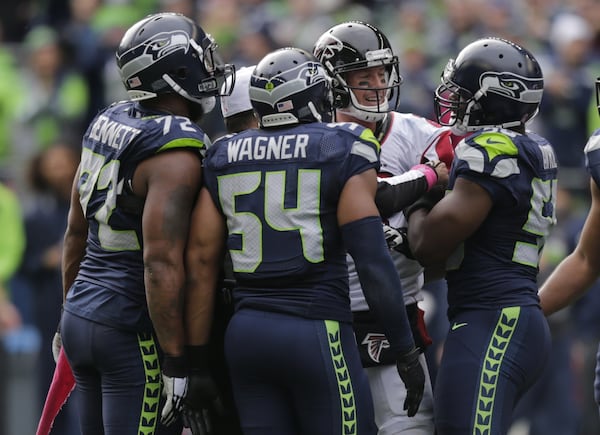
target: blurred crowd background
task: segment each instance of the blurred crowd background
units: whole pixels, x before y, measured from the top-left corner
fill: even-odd
[[[71,180],[78,164],[80,139],[89,121],[101,107],[126,97],[114,60],[114,51],[126,28],[150,12],[177,11],[194,18],[216,39],[223,59],[239,67],[256,64],[268,51],[284,46],[295,46],[310,50],[320,34],[334,24],[353,19],[367,21],[384,30],[400,59],[400,71],[404,78],[399,109],[433,119],[433,93],[445,64],[465,45],[481,36],[502,36],[519,43],[531,50],[541,63],[545,78],[545,91],[539,114],[529,127],[548,138],[555,148],[560,167],[558,224],[546,246],[539,280],[543,280],[574,246],[589,206],[588,178],[584,168],[583,148],[591,132],[600,126],[593,89],[595,77],[600,76],[600,0],[98,0],[12,0],[0,2],[0,293],[4,287],[22,319],[1,331],[0,371],[9,382],[0,382],[0,435],[34,433],[54,367],[50,346],[60,315],[61,297],[60,263],[62,235],[65,229]],[[600,333],[600,289],[594,289],[573,306],[550,317],[554,340],[554,355],[545,375],[519,405],[513,433],[536,435],[600,435],[600,421],[593,395],[594,369]],[[437,343],[428,353],[434,363],[446,332],[443,291],[431,290],[424,304],[431,333]],[[213,140],[225,131],[218,107],[200,123]],[[57,423],[55,433],[63,435],[77,434],[73,406],[68,406]]]

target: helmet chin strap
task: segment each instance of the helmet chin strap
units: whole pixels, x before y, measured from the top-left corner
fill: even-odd
[[[162,78],[172,89],[180,95],[188,100],[193,102],[201,106],[204,114],[205,114],[213,110],[216,104],[216,97],[212,96],[203,98],[197,98],[193,97],[186,91],[182,88],[167,74],[163,74]]]
[[[337,110],[340,112],[366,122],[378,122],[385,118],[386,115],[389,111],[389,104],[387,98],[382,102],[375,106],[368,106],[359,103],[353,91],[349,89],[350,102],[347,107]]]
[[[366,122],[377,122],[381,120],[385,117],[387,113],[367,112],[361,110],[351,105],[343,109],[338,109],[339,112],[360,120]]]

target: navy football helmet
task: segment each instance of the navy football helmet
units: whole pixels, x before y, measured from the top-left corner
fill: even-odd
[[[331,122],[333,113],[333,98],[330,79],[323,67],[312,54],[299,48],[288,47],[276,50],[268,54],[258,63],[253,72],[250,81],[249,93],[252,106],[259,120],[259,125],[264,128],[275,127],[300,123],[323,122]]]
[[[210,35],[206,34],[195,22],[181,14],[175,13],[160,13],[150,15],[133,25],[124,35],[116,52],[116,59],[123,83],[132,100],[144,100],[168,93],[176,93],[195,104],[201,105],[204,113],[213,109],[217,97],[222,94],[222,86],[228,76],[232,76],[229,87],[225,86],[223,90],[227,95],[231,92],[235,71],[232,65],[223,63],[216,52],[216,44]]]
[[[394,55],[390,44],[386,36],[377,28],[369,24],[358,21],[349,21],[335,26],[324,33],[317,41],[313,49],[314,54],[327,70],[333,81],[335,108],[346,112],[355,118],[370,122],[377,121],[383,118],[386,113],[397,108],[399,101],[399,93],[402,80],[398,70],[398,57]],[[352,87],[347,83],[346,74],[351,71],[361,70],[382,65],[385,67],[387,85],[380,87]],[[354,93],[357,90],[367,90],[377,92],[377,100],[374,105],[365,105],[359,103]],[[381,91],[385,91],[385,96],[380,98]]]
[[[543,91],[543,74],[540,66],[532,54],[521,46],[504,39],[491,37],[480,39],[466,46],[458,55],[456,59],[450,59],[446,66],[435,94],[435,104],[437,120],[443,125],[451,126],[456,134],[463,134],[487,127],[512,128],[522,126],[537,114]]]

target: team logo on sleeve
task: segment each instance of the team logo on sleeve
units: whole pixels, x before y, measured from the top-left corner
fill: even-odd
[[[383,349],[386,349],[390,347],[389,341],[384,334],[378,333],[367,333],[361,344],[366,345],[368,355],[374,362],[379,363]]]

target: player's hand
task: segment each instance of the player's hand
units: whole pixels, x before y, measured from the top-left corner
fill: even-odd
[[[414,259],[414,257],[411,251],[408,243],[407,232],[407,228],[395,228],[390,226],[386,224],[383,224],[383,229],[385,238],[389,249],[394,249],[394,250],[403,254],[409,258]]]
[[[216,385],[209,372],[208,357],[208,346],[189,346],[186,348],[188,355],[188,362],[190,369],[188,388],[188,392],[184,400],[183,413],[184,426],[190,428],[193,435],[208,435],[212,433],[212,427],[211,416],[215,414],[224,415],[224,408]]]
[[[403,210],[403,213],[408,221],[410,216],[414,211],[421,209],[425,209],[428,213],[445,195],[445,188],[436,184],[436,185],[414,202]]]
[[[425,380],[425,375],[419,359],[420,352],[415,347],[411,351],[399,356],[396,362],[398,372],[406,388],[406,396],[403,409],[407,411],[407,415],[410,417],[414,416],[417,412],[423,396]]]
[[[182,410],[183,402],[188,390],[188,379],[186,369],[185,359],[183,356],[179,357],[165,356],[163,363],[162,374],[162,383],[163,381],[162,395],[166,397],[166,401],[161,413],[161,423],[167,426],[171,425],[179,416]]]
[[[436,186],[441,186],[444,190],[447,185],[449,176],[447,167],[445,163],[436,159],[435,161],[428,161],[424,163],[432,168],[436,172],[437,178]]]
[[[182,414],[185,427],[189,427],[193,435],[208,435],[212,433],[212,417],[215,413],[224,414],[223,406],[220,399],[217,388],[211,377],[207,374],[194,373],[189,376],[188,392],[184,404]]]
[[[60,351],[62,347],[62,340],[60,331],[56,331],[54,335],[52,342],[52,352],[55,363],[57,362],[59,357]]]

